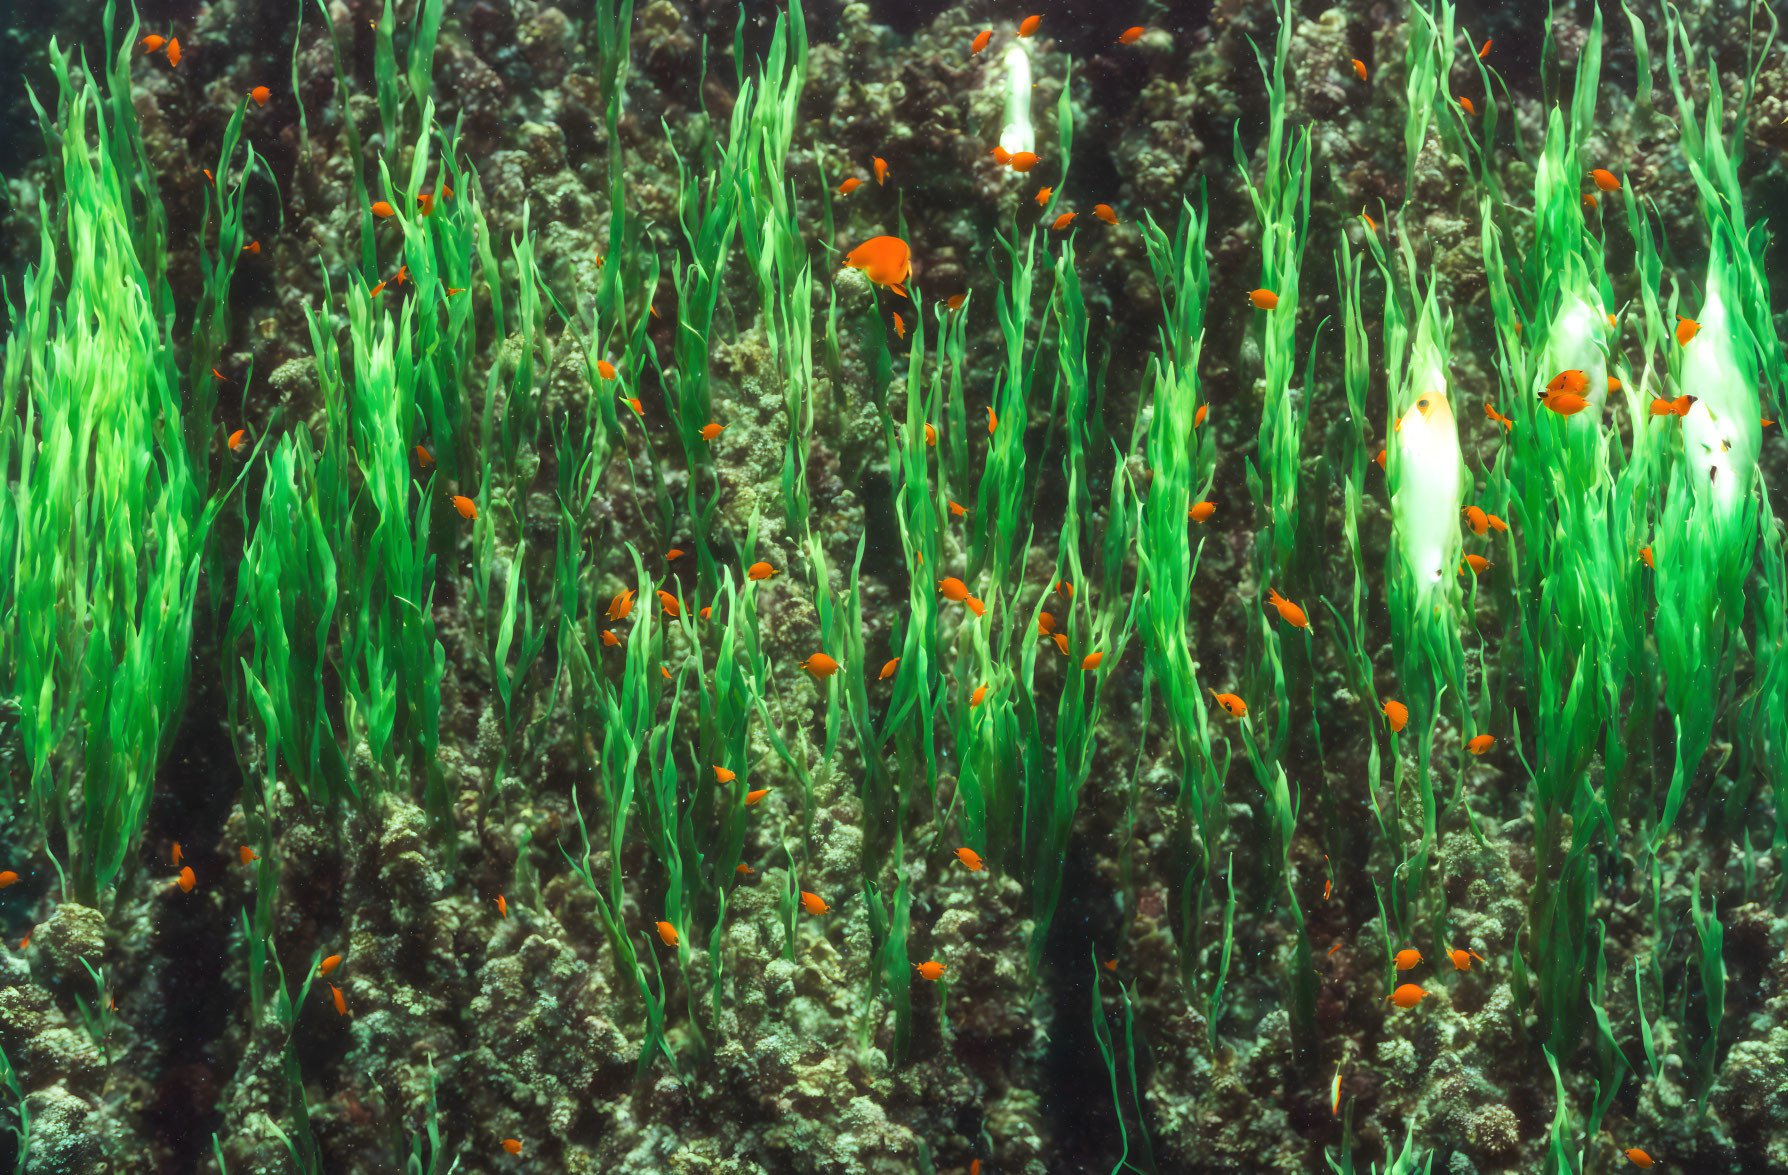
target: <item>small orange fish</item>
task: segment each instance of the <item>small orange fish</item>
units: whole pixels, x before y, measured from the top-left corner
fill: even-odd
[[[263,85],[254,88],[247,93],[259,106],[264,108],[271,96],[271,90],[267,87]]]
[[[371,208],[371,212],[377,217],[381,219],[389,218],[395,215],[395,210],[392,205],[383,200],[372,203]]]
[[[1028,151],[1011,153],[1008,164],[1012,170],[1021,173],[1027,173],[1031,170],[1040,162],[1040,158],[1036,153]]]
[[[1325,879],[1324,883],[1323,900],[1329,900],[1332,895],[1332,879]]]
[[[326,977],[342,962],[342,957],[339,953],[325,958],[320,962],[317,972],[317,977]]]
[[[1204,421],[1209,410],[1209,404],[1201,404],[1196,411],[1194,416],[1193,425],[1194,429],[1198,428]]]
[[[1372,232],[1376,233],[1378,229],[1378,224],[1363,208],[1360,214],[1360,216]]]
[[[18,950],[23,951],[29,948],[31,937],[29,930],[21,939],[18,944]]]
[[[970,612],[978,618],[984,614],[986,609],[984,603],[979,599],[972,596],[967,596],[963,602]]]
[[[716,776],[717,781],[721,783],[732,782],[736,777],[736,773],[729,769],[716,765],[712,768]]]
[[[1604,192],[1610,192],[1619,190],[1621,186],[1619,179],[1611,172],[1605,169],[1598,168],[1593,170],[1589,173],[1597,188]]]
[[[1141,26],[1134,26],[1123,31],[1119,36],[1116,43],[1128,45],[1134,43],[1144,35],[1145,29]]]
[[[1388,724],[1393,732],[1400,732],[1407,723],[1409,715],[1407,707],[1402,703],[1392,700],[1387,700],[1382,703],[1381,708],[1387,719]]]
[[[1455,948],[1447,951],[1446,954],[1455,967],[1456,971],[1469,971],[1471,960],[1475,958],[1482,963],[1488,963],[1483,958],[1468,950]]]
[[[1051,638],[1061,654],[1065,656],[1069,654],[1069,646],[1066,634],[1058,633],[1051,634]]]
[[[507,907],[505,895],[498,894],[493,903],[497,906],[500,916],[506,919],[507,915]]]
[[[911,247],[901,238],[885,235],[872,238],[851,251],[845,259],[846,266],[862,270],[872,283],[887,286],[902,297],[908,296],[903,284],[911,277]]]
[[[809,914],[816,917],[825,914],[830,908],[826,902],[816,894],[806,891],[801,891],[800,900],[803,907]]]
[[[1058,231],[1062,231],[1068,228],[1076,217],[1078,213],[1072,212],[1067,212],[1058,216],[1053,222],[1051,226],[1052,230]]]
[[[1386,469],[1387,450],[1381,449],[1373,460],[1382,470]]]
[[[1358,80],[1364,81],[1368,80],[1368,71],[1366,66],[1360,59],[1350,59],[1351,65],[1354,73]]]
[[[1639,557],[1646,565],[1650,569],[1655,570],[1655,564],[1652,550],[1649,545],[1640,548],[1639,553]]]
[[[1596,196],[1592,193],[1585,193],[1582,198],[1582,203],[1586,210],[1595,212],[1598,208],[1598,202]]]
[[[1464,109],[1467,114],[1476,116],[1475,106],[1468,97],[1460,96],[1458,99],[1460,106]]]
[[[959,517],[965,517],[969,514],[969,510],[953,500],[948,500],[948,505],[952,514]]]
[[[1043,612],[1038,615],[1037,626],[1039,634],[1046,636],[1052,634],[1054,627],[1054,618],[1049,612]]]
[[[146,52],[152,54],[161,49],[163,45],[167,43],[166,39],[158,35],[150,35],[141,39],[140,43]]]
[[[1398,1007],[1405,1009],[1411,1008],[1419,1004],[1420,1000],[1429,994],[1425,990],[1414,984],[1403,984],[1395,989],[1387,999]]]
[[[923,979],[934,982],[941,978],[946,969],[945,965],[936,961],[928,961],[920,964],[914,964],[914,968]]]
[[[835,193],[840,196],[848,195],[861,185],[862,181],[858,178],[854,177],[848,177],[839,184],[835,189]]]
[[[972,709],[978,707],[985,699],[988,689],[987,684],[982,684],[976,688],[969,698],[969,707]]]
[[[767,580],[781,572],[766,562],[760,561],[751,565],[747,571],[748,578],[753,581]]]
[[[1260,288],[1249,292],[1248,297],[1255,308],[1263,310],[1272,310],[1276,308],[1279,302],[1279,297],[1275,292],[1264,288]]]
[[[872,157],[873,169],[878,186],[883,186],[889,170],[886,161],[879,157]]]
[[[621,643],[619,638],[610,630],[604,629],[601,633],[601,638],[605,646],[612,647],[619,645]]]
[[[1469,506],[1464,511],[1468,524],[1475,533],[1480,536],[1485,535],[1488,529],[1488,516],[1481,508],[1474,506]]]
[[[1698,332],[1700,328],[1697,321],[1678,315],[1678,323],[1675,329],[1675,335],[1679,344],[1685,346]]]
[[[1618,328],[1616,317],[1612,313],[1604,315],[1608,326],[1611,330]]]
[[[230,451],[234,452],[239,450],[245,443],[246,431],[239,429],[231,433],[227,439],[227,446]]]
[[[1053,187],[1042,187],[1037,192],[1035,198],[1036,203],[1041,207],[1046,206],[1053,193]]]
[[[450,498],[453,506],[463,518],[470,520],[477,520],[477,507],[473,500],[465,496],[455,495]]]
[[[382,280],[370,289],[369,294],[369,298],[375,298],[379,296],[386,287],[387,282]]]
[[[1097,669],[1102,661],[1103,655],[1103,651],[1096,651],[1089,654],[1083,658],[1081,665],[1083,671],[1093,671]]]
[[[991,28],[978,34],[971,43],[970,55],[974,56],[985,50],[991,40],[993,34]]]
[[[435,465],[435,460],[423,445],[419,444],[415,446],[415,453],[419,466],[424,469],[431,468]]]
[[[711,613],[711,606],[704,606],[699,613],[700,618],[705,621],[709,620]]]
[[[259,859],[258,854],[249,846],[243,845],[239,847],[239,855],[240,863],[245,866],[250,864]]]
[[[1490,49],[1493,42],[1492,39],[1487,39],[1477,53],[1478,59],[1482,61]]]
[[[1620,380],[1610,375],[1607,379],[1607,391],[1611,393],[1620,391],[1622,387]]]
[[[1113,225],[1118,224],[1118,219],[1113,209],[1108,204],[1095,204],[1093,211],[1095,216],[1106,223]]]
[[[752,874],[756,871],[745,862],[741,862],[735,866],[735,873],[739,876],[747,876]]]
[[[1211,693],[1215,701],[1228,713],[1235,718],[1243,718],[1247,713],[1247,707],[1244,701],[1238,696],[1232,693],[1218,693],[1207,686],[1207,692]]]
[[[723,431],[726,426],[715,422],[711,422],[700,429],[700,434],[704,440],[711,441],[717,438]]]
[[[1486,521],[1490,529],[1500,532],[1507,532],[1509,528],[1506,522],[1496,515],[1486,514]]]
[[[878,680],[885,680],[895,674],[900,658],[895,658],[886,662],[882,667],[878,676]]]
[[[394,286],[400,286],[409,278],[407,265],[402,265],[397,273],[391,281]]]
[[[183,867],[177,877],[177,883],[183,892],[190,893],[196,884],[196,878],[191,867]]]
[[[1772,426],[1776,423],[1775,421],[1767,418],[1761,418],[1761,428],[1766,429]]]
[[[502,1140],[501,1145],[506,1152],[511,1155],[519,1155],[523,1149],[521,1141],[511,1138]]]
[[[744,806],[756,806],[771,789],[770,788],[765,788],[748,791],[743,800]]]
[[[932,424],[928,423],[924,426],[926,442],[928,446],[935,447],[937,442],[935,428]]]
[[[623,397],[624,402],[639,416],[643,417],[643,404],[637,397]]]
[[[953,602],[960,602],[968,598],[969,592],[963,581],[954,577],[948,577],[936,581],[938,593]]]
[[[1466,554],[1463,563],[1470,568],[1474,575],[1482,575],[1492,564],[1485,557],[1474,554]]]
[[[418,194],[417,199],[420,210],[423,216],[428,216],[432,214],[434,203],[434,198],[432,193],[424,192]]]
[[[1064,579],[1058,582],[1055,586],[1055,592],[1067,599],[1071,600],[1074,594],[1074,588],[1071,582]]]
[[[965,846],[955,850],[955,855],[970,872],[980,871],[983,867],[983,862],[980,856],[973,850]]]
[[[666,552],[665,557],[668,562],[673,562],[685,554],[683,550],[676,548],[671,548]]]
[[[1625,1149],[1622,1153],[1633,1165],[1642,1169],[1649,1169],[1653,1164],[1653,1159],[1642,1149],[1635,1147]]]
[[[1306,614],[1301,608],[1280,596],[1274,591],[1269,589],[1267,596],[1267,603],[1276,609],[1283,620],[1295,628],[1310,628]]]
[[[16,883],[19,879],[17,872],[8,870],[0,873],[0,889],[5,889]]]
[[[175,865],[181,864],[183,859],[183,854],[179,842],[174,842],[171,853],[171,863]]]
[[[450,297],[459,293],[466,292],[464,288],[446,288],[446,295]]]
[[[952,313],[960,309],[965,299],[965,294],[957,294],[945,299],[945,304]]]
[[[906,330],[902,316],[898,313],[894,313],[892,317],[897,338],[903,340]]]
[[[1512,429],[1512,419],[1498,412],[1490,401],[1486,401],[1484,407],[1486,415],[1494,421],[1503,425],[1506,430]]]
[[[1395,968],[1400,971],[1411,970],[1418,966],[1424,959],[1419,951],[1413,948],[1407,948],[1398,952],[1394,958]]]
[[[338,1014],[343,1016],[347,1015],[347,1009],[344,997],[339,988],[332,984],[328,984],[332,993],[332,1000],[334,1007]]]
[[[258,241],[252,241],[247,245],[243,246],[241,252],[258,256],[261,251],[261,247]]]
[[[616,594],[613,598],[606,612],[607,617],[612,621],[617,621],[625,618],[630,614],[636,594],[635,590],[629,589]]]
[[[657,590],[656,594],[661,603],[663,614],[672,618],[677,618],[681,613],[680,604],[674,595],[664,590]]]
[[[817,679],[823,679],[836,673],[840,667],[838,662],[823,652],[811,654],[800,666]]]
[[[1034,34],[1040,23],[1041,15],[1032,15],[1027,17],[1020,23],[1017,35],[1022,38],[1027,38]]]
[[[990,150],[989,154],[994,157],[997,164],[1003,167],[1009,165],[1012,157],[1011,153],[1001,146],[997,146]]]
[[[673,947],[678,944],[679,938],[676,928],[670,923],[666,921],[659,921],[654,924],[664,945]]]
[[[597,362],[596,366],[599,377],[605,381],[613,381],[617,375],[616,369],[607,359],[602,359]]]
[[[990,406],[986,409],[988,416],[988,431],[990,435],[994,434],[998,425],[998,418],[993,408]]]
[[[182,57],[180,46],[177,37],[168,41],[166,48],[166,56],[171,66],[177,67]]]
[[[1588,387],[1588,379],[1586,373],[1578,369],[1566,369],[1555,376],[1546,386],[1546,395],[1553,395],[1562,392],[1581,395]]]
[[[1588,406],[1588,401],[1581,396],[1571,393],[1563,392],[1543,398],[1545,406],[1561,416],[1570,416],[1582,411]]]
[[[1495,741],[1493,736],[1485,734],[1476,736],[1465,745],[1468,752],[1475,756],[1480,756],[1486,753]]]

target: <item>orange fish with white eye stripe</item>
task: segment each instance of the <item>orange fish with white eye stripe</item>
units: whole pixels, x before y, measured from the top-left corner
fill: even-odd
[[[1239,696],[1232,693],[1218,693],[1207,686],[1207,690],[1220,707],[1233,717],[1238,719],[1247,716],[1247,705]]]

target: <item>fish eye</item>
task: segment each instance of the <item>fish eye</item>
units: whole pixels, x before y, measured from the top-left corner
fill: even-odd
[[[1417,401],[1417,408],[1426,413],[1429,409],[1429,401],[1425,398]]]

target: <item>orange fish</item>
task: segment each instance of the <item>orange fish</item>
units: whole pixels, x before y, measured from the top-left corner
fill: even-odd
[[[1500,532],[1506,532],[1509,528],[1505,521],[1496,515],[1486,514],[1486,521],[1490,529]]]
[[[1083,671],[1092,671],[1097,669],[1102,661],[1103,655],[1103,651],[1096,651],[1089,654],[1083,658],[1081,665]]]
[[[643,417],[643,404],[638,398],[628,397],[623,397],[625,403],[627,403],[636,414]]]
[[[1232,693],[1218,693],[1208,687],[1206,691],[1211,693],[1215,701],[1228,713],[1233,717],[1238,719],[1247,715],[1247,707],[1244,701],[1238,696]]]
[[[882,667],[878,676],[878,680],[885,680],[895,674],[900,658],[895,658],[886,662]]]
[[[1483,60],[1490,49],[1493,42],[1492,39],[1487,39],[1479,50],[1477,54],[1478,59]]]
[[[613,381],[617,374],[616,369],[608,360],[598,360],[596,365],[599,377],[605,381]]]
[[[382,200],[372,203],[371,210],[374,215],[381,219],[389,218],[395,215],[395,210],[392,205]]]
[[[937,589],[939,593],[952,602],[960,602],[968,598],[969,594],[967,587],[961,580],[953,577],[947,577],[937,581]]]
[[[989,44],[993,35],[992,30],[988,29],[977,35],[971,44],[970,55],[973,56],[983,51]]]
[[[1619,190],[1621,186],[1619,179],[1610,171],[1598,168],[1591,171],[1590,176],[1597,188],[1605,192],[1610,192]]]
[[[997,428],[998,422],[997,416],[993,408],[990,406],[986,409],[988,416],[988,431],[991,436]]]
[[[855,177],[849,177],[842,181],[835,189],[836,194],[843,196],[848,195],[861,185],[862,181]]]
[[[1400,1008],[1407,1009],[1416,1006],[1428,993],[1415,984],[1403,984],[1395,989],[1387,999]]]
[[[1372,232],[1376,233],[1378,229],[1378,224],[1363,208],[1360,214],[1360,216]]]
[[[1395,968],[1400,971],[1412,970],[1424,960],[1419,951],[1413,948],[1407,948],[1398,952],[1394,958]]]
[[[629,589],[616,594],[613,598],[606,612],[607,617],[612,621],[617,621],[625,618],[630,614],[636,594],[635,590]]]
[[[434,203],[434,198],[432,193],[424,192],[418,194],[417,199],[420,210],[423,216],[428,216],[432,214]]]
[[[1586,210],[1593,211],[1598,210],[1598,202],[1596,196],[1592,193],[1585,193],[1582,198],[1582,202]]]
[[[1027,17],[1020,23],[1017,35],[1022,38],[1027,38],[1034,34],[1040,23],[1041,19],[1040,15],[1032,15]]]
[[[1041,158],[1035,153],[1028,151],[1021,151],[1010,154],[1009,163],[1010,169],[1020,173],[1027,173],[1034,168]]]
[[[446,288],[446,294],[448,297],[465,292],[465,288]]]
[[[1474,554],[1467,554],[1464,558],[1464,562],[1472,571],[1476,575],[1482,575],[1492,564],[1484,557]]]
[[[678,932],[672,924],[666,921],[657,921],[655,925],[660,938],[666,946],[677,946],[679,939]]]
[[[339,988],[332,984],[328,984],[332,993],[332,1000],[334,1007],[338,1014],[343,1016],[347,1015],[347,1009],[344,997]]]
[[[1037,625],[1039,634],[1044,635],[1049,635],[1053,632],[1054,626],[1054,617],[1049,613],[1043,612],[1039,614]]]
[[[1495,741],[1493,736],[1485,734],[1473,737],[1466,745],[1468,752],[1475,756],[1480,756],[1487,752]]]
[[[16,872],[8,870],[0,873],[0,889],[5,889],[16,883],[19,879]]]
[[[381,281],[369,290],[369,298],[375,298],[380,295],[387,285],[386,281]]]
[[[1561,392],[1580,395],[1587,389],[1588,383],[1587,375],[1580,369],[1568,369],[1561,372],[1546,384],[1546,395],[1553,395]]]
[[[177,37],[168,41],[166,48],[166,56],[171,66],[178,67],[182,54]]]
[[[781,572],[766,562],[759,561],[751,565],[747,571],[748,578],[753,581],[761,581],[771,578]]]
[[[1117,39],[1116,43],[1127,44],[1133,44],[1143,36],[1145,29],[1141,26],[1134,26],[1123,31]]]
[[[239,847],[239,855],[240,863],[245,866],[250,864],[259,859],[258,854],[249,846],[243,845]]]
[[[1607,379],[1607,391],[1611,393],[1620,391],[1622,386],[1620,380],[1610,375]]]
[[[180,865],[183,859],[183,854],[179,842],[174,842],[171,853],[171,863],[175,865]]]
[[[801,890],[800,900],[803,907],[809,914],[816,917],[825,914],[830,908],[826,902],[816,894]]]
[[[1052,634],[1051,638],[1062,655],[1068,655],[1069,651],[1069,645],[1066,635],[1060,632]]]
[[[1074,212],[1067,212],[1058,216],[1053,222],[1051,226],[1052,230],[1058,231],[1062,231],[1069,227],[1078,214]]]
[[[985,684],[982,684],[975,689],[969,700],[969,707],[972,709],[978,707],[985,698],[989,687]]]
[[[700,429],[700,434],[704,440],[711,441],[717,438],[723,431],[726,426],[715,422],[711,422]]]
[[[1106,223],[1114,225],[1118,223],[1118,219],[1113,209],[1108,204],[1095,204],[1093,211],[1095,216]]]
[[[394,286],[400,286],[409,278],[407,265],[402,265],[397,273],[391,282]]]
[[[463,518],[470,520],[477,520],[477,510],[475,502],[470,498],[458,495],[453,495],[451,501],[453,506]]]
[[[258,86],[248,92],[248,94],[259,106],[264,108],[271,96],[271,92],[269,88],[264,86]]]
[[[1653,399],[1651,406],[1651,415],[1674,415],[1680,417],[1686,417],[1692,407],[1697,401],[1697,397],[1685,394],[1668,401]]]
[[[501,1145],[506,1152],[511,1155],[519,1155],[522,1150],[522,1143],[516,1139],[511,1138],[502,1140]]]
[[[903,340],[906,332],[904,321],[899,313],[894,313],[892,317],[897,338]]]
[[[936,430],[932,424],[928,423],[924,425],[926,442],[928,446],[935,447],[936,443]]]
[[[661,676],[666,680],[670,680],[672,676],[667,666],[661,664]]]
[[[1460,96],[1458,99],[1460,106],[1464,109],[1467,114],[1476,116],[1475,106],[1468,97]]]
[[[425,469],[433,467],[436,461],[423,445],[418,444],[415,448],[415,454],[420,466]]]
[[[1074,593],[1074,588],[1071,583],[1065,579],[1057,582],[1054,590],[1065,598],[1071,600]]]
[[[981,600],[972,596],[964,598],[964,605],[977,617],[982,616],[985,612],[985,605]]]
[[[177,883],[183,892],[190,893],[196,884],[196,878],[191,867],[183,867],[177,878]]]
[[[1381,449],[1374,459],[1374,461],[1382,470],[1386,469],[1387,450]]]
[[[1635,1147],[1625,1149],[1622,1153],[1633,1165],[1642,1169],[1649,1169],[1653,1164],[1653,1159],[1642,1149]]]
[[[29,948],[31,937],[29,930],[21,939],[18,944],[18,950],[23,951]]]
[[[242,252],[253,255],[259,255],[262,250],[258,241],[254,241],[242,247]]]
[[[989,154],[995,158],[997,164],[1001,166],[1005,166],[1009,164],[1012,156],[1010,152],[1003,148],[1003,146],[997,146],[990,150]]]
[[[246,431],[239,429],[231,433],[227,439],[227,446],[231,452],[237,451],[241,448],[245,441]]]
[[[499,894],[493,901],[499,910],[500,917],[507,918],[507,905],[504,895]]]
[[[1675,335],[1680,345],[1686,345],[1698,332],[1700,328],[1697,321],[1679,315]]]
[[[848,267],[860,269],[873,283],[887,286],[902,297],[908,296],[904,284],[911,276],[911,251],[907,242],[897,237],[885,235],[873,238],[848,253],[845,263]]]
[[[950,311],[954,312],[960,309],[965,299],[965,295],[961,294],[957,294],[945,299],[945,303]]]
[[[960,517],[968,516],[969,510],[953,500],[948,500],[949,509],[953,515]]]
[[[1364,63],[1358,59],[1350,59],[1351,65],[1354,73],[1358,80],[1364,81],[1368,80],[1368,70]]]
[[[1295,628],[1309,628],[1308,618],[1302,609],[1269,589],[1267,596],[1267,603],[1276,609],[1283,620]]]
[[[1387,700],[1382,703],[1381,708],[1387,719],[1388,724],[1393,732],[1400,732],[1407,723],[1409,715],[1407,707],[1402,703],[1392,700]]]
[[[1639,556],[1649,569],[1655,570],[1655,564],[1652,550],[1649,546],[1645,546],[1639,549]]]
[[[811,654],[800,666],[817,679],[823,679],[836,673],[839,668],[839,663],[823,652]]]
[[[1457,971],[1469,971],[1471,960],[1475,958],[1480,962],[1487,963],[1483,958],[1468,950],[1455,948],[1445,952]]]
[[[612,647],[619,645],[621,643],[619,638],[611,631],[606,629],[601,631],[601,638],[605,646]]]
[[[748,791],[744,798],[743,802],[745,806],[754,806],[759,803],[771,788],[764,788],[755,790]]]
[[[945,972],[946,968],[944,964],[936,961],[928,961],[920,964],[915,964],[914,968],[924,980],[936,982]]]
[[[716,765],[712,768],[716,776],[718,782],[724,783],[733,781],[736,777],[736,773],[729,769]]]
[[[1581,396],[1571,393],[1562,392],[1543,398],[1545,406],[1561,416],[1570,416],[1582,411],[1588,406],[1588,401]]]
[[[711,606],[704,606],[699,613],[700,618],[705,621],[709,619],[711,614]]]
[[[745,876],[753,874],[756,871],[746,863],[741,862],[735,866],[735,873],[740,876]]]
[[[1201,404],[1196,411],[1194,416],[1193,425],[1194,429],[1198,428],[1204,421],[1209,409],[1209,404]]]
[[[881,157],[872,157],[873,164],[873,168],[878,186],[883,186],[888,172],[888,165]]]
[[[656,594],[660,601],[663,612],[667,617],[676,618],[680,615],[680,605],[675,596],[666,591],[658,590]]]
[[[983,861],[975,851],[965,846],[955,850],[955,855],[965,867],[972,872],[981,870],[983,866]]]
[[[1260,288],[1249,292],[1248,297],[1251,302],[1257,309],[1266,310],[1274,310],[1278,304],[1279,298],[1275,292],[1264,288]]]
[[[1488,516],[1481,508],[1474,506],[1466,507],[1464,511],[1469,526],[1477,534],[1482,537],[1488,530]]]
[[[163,45],[167,43],[166,39],[157,35],[150,35],[141,39],[140,43],[146,52],[152,54],[161,49]]]
[[[317,972],[317,977],[325,977],[333,971],[340,963],[342,959],[342,955],[336,954],[324,958],[319,965]]]

